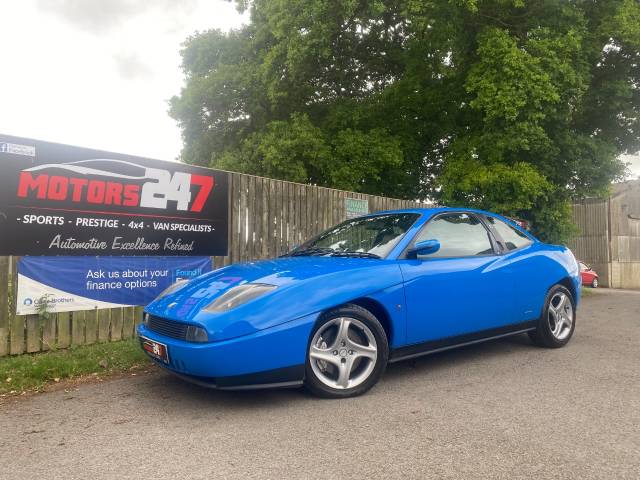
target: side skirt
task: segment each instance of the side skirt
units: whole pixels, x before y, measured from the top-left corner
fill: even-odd
[[[456,348],[519,334],[534,330],[537,324],[537,320],[535,320],[482,331],[420,343],[394,349],[391,353],[389,363],[391,363]]]

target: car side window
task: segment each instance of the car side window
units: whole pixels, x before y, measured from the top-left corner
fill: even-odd
[[[435,253],[419,257],[428,258],[464,257],[494,254],[488,231],[476,217],[465,213],[452,213],[438,216],[430,221],[416,237],[415,242],[433,239],[438,240],[441,248]]]
[[[582,263],[584,262],[579,262],[579,267],[580,271],[585,271],[589,270],[589,269],[586,264]]]
[[[489,222],[504,241],[503,247],[508,251],[519,249],[532,243],[532,242],[526,235],[510,225],[494,217],[487,217],[487,221]]]

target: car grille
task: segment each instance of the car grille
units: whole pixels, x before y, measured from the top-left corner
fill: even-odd
[[[147,328],[152,331],[171,338],[182,340],[186,340],[186,337],[188,325],[183,323],[151,315],[150,314],[148,322]]]

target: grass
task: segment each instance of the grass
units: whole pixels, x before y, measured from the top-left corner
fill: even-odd
[[[592,295],[593,295],[593,289],[585,287],[581,287],[581,297],[584,298],[588,297]]]
[[[47,384],[86,375],[105,375],[117,373],[150,364],[146,356],[142,351],[136,338],[123,341],[74,347],[67,349],[42,353],[0,358],[0,394],[9,394],[40,390]]]

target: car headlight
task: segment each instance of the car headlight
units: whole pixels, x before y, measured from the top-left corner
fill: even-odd
[[[227,311],[237,307],[257,298],[277,288],[278,287],[274,285],[255,283],[256,284],[249,283],[233,287],[215,300],[203,309],[205,311],[218,313]]]
[[[192,326],[188,326],[186,334],[186,341],[193,342],[204,343],[208,341],[208,335],[206,330],[200,327]]]
[[[186,284],[189,280],[183,279],[174,283],[161,292],[154,300],[158,300],[176,291]]]

